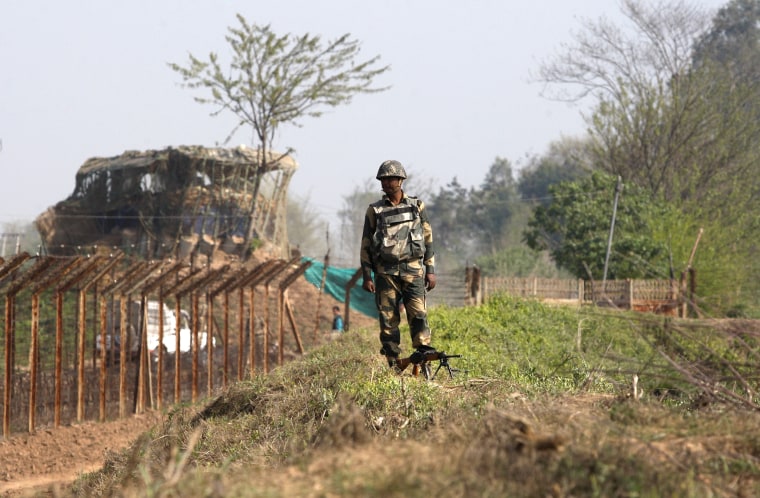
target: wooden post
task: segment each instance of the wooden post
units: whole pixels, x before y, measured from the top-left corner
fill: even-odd
[[[206,292],[207,307],[206,330],[207,376],[207,395],[211,396],[213,389],[213,362],[214,346],[213,342],[214,334],[213,329],[214,321],[213,319],[214,299],[210,292]]]
[[[287,294],[285,294],[285,306],[289,321],[293,331],[296,342],[297,348],[299,353],[303,354],[304,352],[303,346],[293,312]]]
[[[138,348],[138,370],[134,413],[139,414],[144,413],[146,406],[146,385],[149,381],[147,376],[150,366],[147,357],[147,324],[148,322],[147,299],[146,295],[142,295],[140,301],[140,314],[138,330],[140,344]],[[122,341],[122,343],[122,349],[124,346]]]
[[[80,422],[84,421],[85,411],[85,385],[84,378],[85,356],[86,313],[86,297],[84,289],[79,291],[78,296],[78,312],[77,316],[78,324],[78,341],[77,343],[78,351],[76,356],[77,360],[77,421]]]
[[[265,325],[264,330],[263,346],[264,362],[263,369],[265,374],[269,374],[269,345],[270,323],[270,319],[269,302],[270,298],[269,291],[269,281],[267,281],[265,286],[264,311],[264,321]]]
[[[350,293],[352,289],[355,285],[358,280],[362,275],[362,271],[361,266],[355,273],[346,285],[345,290],[344,325],[344,331],[348,332],[350,329]]]
[[[174,400],[175,404],[181,401],[181,346],[181,338],[178,329],[178,332],[175,337],[175,353],[174,360],[175,364],[174,373]],[[176,297],[175,310],[175,314],[178,318],[181,317],[181,297],[178,293]]]
[[[686,272],[688,272],[689,282],[688,294],[686,294],[686,302],[682,311],[682,317],[686,317],[688,314],[689,302],[691,303],[691,307],[696,311],[696,307],[693,305],[693,301],[696,288],[694,272],[692,266],[693,260],[704,229],[700,228],[687,263]],[[686,291],[686,283],[685,281],[686,275],[682,273],[682,290]]]
[[[15,296],[10,294],[6,294],[5,299],[5,350],[4,348],[5,360],[4,393],[3,418],[3,435],[6,440],[10,437],[10,429],[11,407],[13,379],[13,368],[14,333],[15,321],[13,315],[13,311],[15,307]]]
[[[632,310],[634,307],[634,280],[632,279],[628,279],[626,280],[627,290],[628,310]]]
[[[255,286],[251,286],[250,290],[249,301],[249,350],[250,372],[250,377],[253,378],[255,371],[256,344],[255,323]],[[264,339],[262,346],[266,352],[266,342]]]
[[[245,315],[244,296],[245,288],[241,286],[238,290],[238,346],[237,369],[237,380],[242,382],[243,376],[245,347]],[[250,321],[252,317],[249,317],[249,329],[253,329],[253,323]],[[250,332],[250,338],[253,339],[253,334]]]
[[[694,315],[701,319],[701,314],[700,310],[697,306],[695,301],[696,291],[696,270],[693,268],[689,268],[689,299]]]
[[[469,266],[465,266],[465,305],[472,305],[472,275],[473,271]]]
[[[323,268],[322,275],[317,302],[315,322],[313,333],[313,342],[316,343],[318,338],[318,334],[320,321],[321,307],[322,296],[324,292],[326,282],[326,278],[329,264],[329,247],[324,259],[324,264]]]
[[[108,306],[107,298],[105,294],[101,294],[99,299],[100,303],[99,310],[99,326],[97,334],[99,335],[101,347],[99,352],[100,368],[100,373],[99,384],[100,388],[99,399],[99,421],[103,423],[106,419],[106,388],[107,384],[106,355],[107,314]],[[59,350],[58,337],[58,332],[57,330],[56,359],[57,369],[61,354]],[[60,403],[60,391],[56,385],[56,404]],[[57,412],[57,422],[60,422],[60,416]],[[62,294],[61,300],[59,308],[62,308]]]
[[[119,417],[122,418],[126,416],[126,363],[128,342],[129,334],[127,320],[128,297],[122,295],[119,302],[120,316],[119,335],[120,339],[119,358],[120,356],[119,369]],[[113,334],[111,342],[113,346],[116,337]]]
[[[191,330],[191,348],[192,356],[191,379],[191,401],[196,403],[198,395],[198,346],[200,319],[199,306],[199,297],[197,292],[193,291],[190,296],[191,300],[192,325]]]
[[[474,297],[475,305],[481,305],[483,301],[482,291],[481,286],[481,271],[479,267],[473,267],[473,273],[472,292]]]
[[[164,373],[163,369],[164,365],[164,324],[165,320],[164,311],[164,303],[162,290],[159,290],[158,307],[158,342],[156,378],[155,407],[160,410],[163,404],[163,377]],[[179,317],[175,315],[175,337],[179,336],[179,329],[178,324]],[[151,394],[151,404],[153,401],[153,397]]]
[[[228,385],[228,372],[229,350],[229,292],[225,291],[223,301],[224,316],[223,329],[223,367],[222,376],[223,374],[222,384],[225,389]]]
[[[28,431],[31,435],[35,431],[36,409],[36,398],[38,371],[39,369],[38,361],[39,339],[39,295],[36,293],[32,295],[31,326],[31,342],[29,348],[29,360],[30,372],[28,426]]]
[[[61,419],[61,408],[62,376],[62,359],[63,337],[63,293],[57,290],[55,295],[56,307],[56,327],[55,350],[55,387],[54,416],[54,427],[60,427]]]
[[[284,291],[280,290],[277,295],[277,314],[278,322],[277,326],[278,338],[278,366],[282,366],[284,363]]]
[[[297,269],[288,275],[279,283],[278,302],[278,323],[279,353],[278,360],[280,367],[284,362],[284,315],[287,312],[292,325],[299,352],[303,354],[303,348],[297,328],[295,326],[295,321],[292,314],[287,297],[287,289],[298,278],[304,274],[307,269],[311,266],[312,262],[304,262]]]

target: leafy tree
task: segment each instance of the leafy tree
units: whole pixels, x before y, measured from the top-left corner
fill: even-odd
[[[546,203],[550,202],[549,189],[551,185],[565,181],[573,181],[589,174],[592,168],[592,163],[588,153],[588,141],[576,139],[564,139],[550,143],[548,153],[530,158],[527,165],[520,170],[517,187],[523,201],[535,201]]]
[[[595,165],[610,174],[623,176],[627,186],[637,184],[680,211],[679,217],[695,227],[710,227],[709,235],[700,244],[700,252],[707,254],[725,254],[732,265],[752,269],[757,256],[758,223],[754,214],[759,210],[760,172],[760,87],[758,83],[757,2],[734,0],[718,13],[711,26],[706,13],[683,2],[648,7],[635,0],[623,0],[622,7],[629,24],[623,29],[603,20],[585,23],[573,46],[541,69],[541,79],[552,88],[561,87],[558,97],[575,100],[590,96],[597,102],[588,121]],[[711,277],[731,279],[720,282],[702,280],[702,287],[727,290],[731,284],[746,289],[758,288],[756,272],[746,270],[732,276],[715,271]],[[679,228],[672,225],[664,229],[677,232]],[[722,298],[713,294],[709,298],[716,301]]]
[[[760,82],[760,3],[756,0],[730,0],[713,18],[710,30],[701,37],[694,50],[694,67],[701,71],[713,70],[729,80],[728,91],[711,101],[721,114],[723,123],[737,130],[732,136],[734,140],[724,144],[725,152],[719,156],[729,165],[720,185],[713,188],[705,202],[692,206],[691,218],[704,227],[707,241],[697,254],[710,254],[707,258],[699,259],[702,287],[706,299],[723,309],[748,305],[756,309],[760,308],[760,282],[755,271],[759,248],[756,241],[760,232],[760,222],[756,215],[760,207],[760,198],[756,195],[760,188]]]
[[[237,14],[238,28],[230,27],[226,39],[231,50],[231,61],[225,67],[216,53],[210,52],[207,62],[190,54],[187,66],[170,62],[169,67],[181,76],[186,88],[203,90],[211,95],[194,97],[197,102],[214,106],[212,117],[224,112],[232,112],[239,120],[228,136],[227,142],[241,126],[251,126],[260,150],[263,164],[258,167],[266,171],[273,140],[281,125],[288,124],[299,126],[302,118],[320,116],[324,107],[332,107],[349,103],[356,94],[379,92],[387,88],[373,86],[373,81],[388,70],[390,66],[378,66],[379,56],[359,61],[360,44],[347,34],[325,44],[319,36],[306,34],[297,37],[290,34],[278,35],[267,25],[249,24],[243,16]],[[256,175],[257,180],[253,187],[253,200],[257,198],[261,175]]]
[[[474,257],[476,252],[475,239],[471,221],[471,213],[472,209],[470,191],[461,185],[455,176],[445,187],[441,187],[437,193],[431,195],[428,206],[431,222],[433,226],[436,252],[446,260],[462,262]]]
[[[708,131],[714,137],[711,148],[704,147],[699,150],[702,162],[706,160],[718,166],[722,172],[711,185],[708,195],[702,196],[700,206],[707,204],[733,222],[741,218],[742,212],[755,211],[759,208],[755,192],[760,188],[760,96],[760,3],[756,0],[733,0],[717,12],[711,27],[698,41],[693,52],[693,74],[705,74],[707,78],[712,78],[711,87],[721,91],[706,94],[703,99],[713,107],[715,116]]]
[[[302,255],[320,258],[327,253],[327,223],[314,215],[314,210],[311,205],[310,197],[298,197],[288,198],[287,207],[287,223],[288,237],[290,244],[296,246],[300,251]]]
[[[744,81],[757,82],[760,69],[760,3],[756,0],[732,0],[719,10],[717,14],[713,19],[711,29],[698,40],[693,52],[694,65],[698,66],[707,61],[714,61],[719,62],[737,79]]]
[[[512,174],[511,164],[505,159],[496,157],[479,189],[465,189],[455,178],[437,193],[431,196],[429,205],[437,251],[462,264],[472,259],[481,252],[495,252],[500,249],[510,222],[518,206],[516,184]]]
[[[557,265],[569,271],[578,278],[602,278],[612,217],[616,178],[600,172],[595,172],[586,178],[572,182],[563,182],[549,187],[554,200],[547,206],[541,205],[537,206],[524,234],[525,241],[533,250],[548,250]],[[618,201],[608,272],[609,279],[640,278],[658,278],[667,273],[667,245],[652,238],[654,220],[661,218],[667,209],[652,201],[651,193],[632,185],[626,185]]]
[[[495,252],[503,241],[504,232],[514,214],[518,198],[516,184],[513,175],[511,163],[506,159],[497,157],[489,169],[479,190],[473,191],[470,197],[474,212],[471,220],[480,246],[484,251]]]

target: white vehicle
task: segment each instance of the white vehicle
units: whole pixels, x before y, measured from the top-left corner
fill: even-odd
[[[176,352],[177,347],[176,338],[178,329],[180,340],[180,352],[190,352],[192,348],[192,332],[188,313],[182,309],[179,324],[174,311],[164,303],[163,310],[163,334],[162,343],[164,353],[172,354]],[[136,357],[139,350],[140,340],[139,328],[143,318],[141,314],[142,307],[140,301],[132,301],[129,306],[129,318],[127,322],[127,326],[129,333],[126,338],[129,357]],[[114,360],[119,360],[122,341],[120,330],[121,323],[120,316],[120,309],[117,302],[113,312],[107,311],[107,329],[114,332],[106,335],[105,347],[110,361],[112,350]],[[148,301],[145,319],[147,330],[147,342],[149,351],[153,357],[157,357],[159,349],[159,301]],[[205,348],[207,343],[207,335],[205,331],[198,334],[199,344],[200,349]],[[101,349],[101,336],[97,335],[96,347],[99,354]],[[113,348],[111,344],[113,336]]]
[[[176,352],[176,330],[179,325],[180,348],[180,352],[186,353],[192,351],[192,331],[190,325],[190,318],[187,311],[181,309],[181,316],[178,324],[173,310],[169,310],[165,305],[164,316],[164,326],[163,345],[164,353],[172,354]],[[158,303],[156,302],[153,310],[151,310],[151,301],[148,304],[148,348],[151,354],[157,356],[158,352],[159,337],[158,332],[159,328],[158,321]],[[207,334],[204,332],[199,332],[198,337],[199,343],[199,349],[205,349],[207,342]],[[167,325],[167,312],[171,317],[170,326]]]

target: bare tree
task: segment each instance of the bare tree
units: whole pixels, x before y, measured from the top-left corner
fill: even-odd
[[[596,20],[587,19],[581,20],[581,30],[574,34],[574,44],[561,44],[559,55],[541,64],[536,80],[546,84],[545,96],[564,101],[577,101],[589,96],[602,100],[622,101],[630,88],[648,93],[654,87],[667,88],[672,77],[683,73],[690,67],[692,46],[709,27],[709,18],[706,12],[682,2],[661,2],[656,7],[646,8],[640,0],[623,0],[621,4],[622,13],[631,25],[623,26],[614,24],[604,17]]]
[[[328,239],[326,235],[327,223],[320,217],[315,215],[316,209],[309,195],[288,198],[287,207],[287,224],[290,244],[295,245],[303,256],[320,258],[326,254],[328,249]]]
[[[388,88],[372,86],[375,78],[386,72],[390,66],[378,66],[379,56],[359,61],[360,43],[346,34],[324,44],[320,36],[305,34],[300,36],[275,34],[268,25],[249,24],[243,16],[238,14],[239,27],[229,27],[226,40],[231,50],[231,61],[224,67],[217,53],[211,52],[205,62],[189,53],[188,65],[169,63],[170,68],[181,75],[186,88],[204,90],[206,96],[195,96],[197,102],[215,106],[212,116],[231,111],[239,120],[226,139],[226,144],[240,127],[251,126],[253,130],[253,140],[261,151],[260,169],[265,170],[279,158],[270,156],[273,139],[280,126],[286,124],[301,126],[300,120],[305,117],[320,117],[323,108],[350,103],[355,94],[380,92]],[[257,181],[253,187],[253,203],[255,203],[261,181]],[[253,226],[252,222],[249,226],[248,239]]]
[[[623,0],[622,11],[628,22],[622,26],[616,26],[604,19],[583,22],[583,31],[575,35],[575,44],[566,46],[560,55],[541,66],[539,77],[556,98],[575,100],[591,97],[597,101],[594,110],[588,119],[596,165],[609,172],[635,182],[670,200],[701,199],[725,187],[727,178],[745,175],[754,162],[753,156],[742,155],[742,144],[755,142],[760,131],[753,116],[757,91],[749,86],[739,84],[718,62],[706,61],[694,66],[693,49],[710,29],[710,18],[706,11],[682,1],[649,5],[637,0]]]

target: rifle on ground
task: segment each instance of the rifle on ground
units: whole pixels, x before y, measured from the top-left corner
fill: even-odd
[[[413,370],[413,375],[418,376],[420,369],[427,380],[433,380],[441,368],[445,367],[452,379],[455,373],[460,371],[451,367],[448,361],[449,358],[461,358],[463,355],[449,355],[442,351],[438,351],[434,349],[423,349],[421,348],[412,353],[408,358],[398,358],[396,365],[399,371],[404,371],[410,364],[414,365]],[[439,361],[439,364],[435,372],[431,374],[430,362]]]

